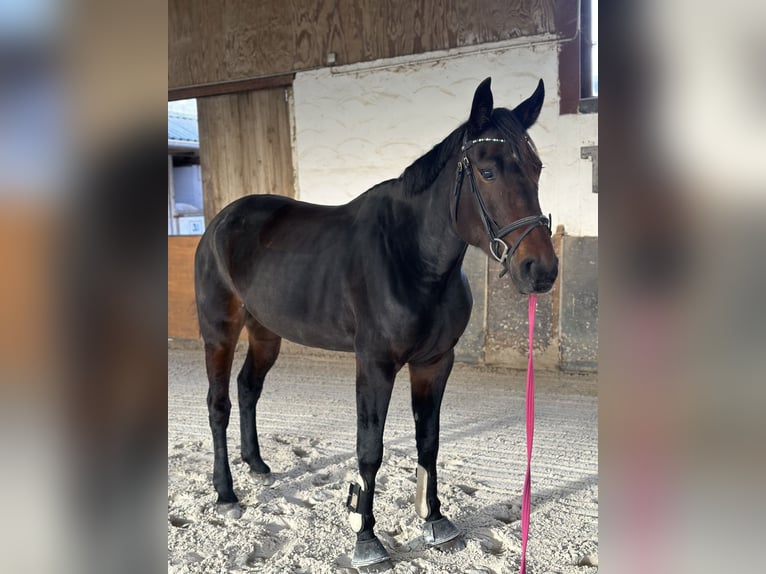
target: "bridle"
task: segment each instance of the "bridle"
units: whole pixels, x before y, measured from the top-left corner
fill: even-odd
[[[467,152],[473,145],[486,142],[501,143],[506,143],[507,140],[499,138],[480,138],[468,141],[464,138],[461,150],[463,157],[458,163],[457,168],[454,195],[454,203],[453,222],[457,223],[459,200],[465,173],[467,173],[473,197],[483,225],[489,241],[489,250],[493,257],[503,265],[503,270],[500,274],[500,278],[509,271],[508,262],[520,245],[523,239],[538,226],[546,227],[551,234],[551,221],[550,216],[537,215],[521,218],[501,228],[489,213],[486,205],[480,193]],[[507,235],[518,229],[525,229],[510,247],[503,239]]]

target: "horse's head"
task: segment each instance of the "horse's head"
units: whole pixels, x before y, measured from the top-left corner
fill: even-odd
[[[550,290],[558,274],[558,260],[554,251],[550,235],[550,221],[542,215],[538,198],[538,183],[542,165],[534,145],[526,132],[537,120],[544,99],[544,89],[542,79],[533,95],[512,110],[501,108],[494,109],[489,77],[478,86],[475,93],[470,118],[467,122],[457,170],[455,191],[451,199],[453,222],[458,233],[468,243],[479,247],[501,263],[510,274],[512,280],[521,293],[544,292]]]

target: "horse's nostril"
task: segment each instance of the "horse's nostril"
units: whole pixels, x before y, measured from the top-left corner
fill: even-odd
[[[535,258],[527,258],[522,261],[521,266],[521,271],[523,275],[528,277],[532,275],[534,271],[535,263]]]

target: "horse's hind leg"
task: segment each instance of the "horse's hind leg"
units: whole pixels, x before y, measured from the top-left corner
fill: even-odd
[[[244,320],[244,311],[237,297],[220,289],[210,289],[202,299],[199,294],[202,290],[198,288],[198,313],[201,334],[204,342],[206,367],[209,384],[207,402],[214,449],[214,460],[213,483],[218,496],[219,512],[239,515],[238,500],[233,490],[233,482],[229,464],[226,434],[231,408],[229,393],[229,386],[233,357],[236,345]]]
[[[415,501],[416,513],[426,521],[424,525],[424,539],[432,546],[450,546],[455,549],[461,549],[464,545],[459,537],[459,531],[440,511],[441,504],[437,495],[437,483],[436,462],[439,446],[439,423],[441,402],[449,375],[454,361],[454,351],[450,351],[429,364],[409,364],[411,383],[412,406],[416,427],[416,441],[418,454],[417,485]]]
[[[265,377],[277,358],[281,344],[281,338],[257,323],[252,317],[248,317],[245,324],[248,332],[249,346],[246,358],[237,380],[238,386],[238,398],[240,414],[241,440],[241,457],[249,465],[251,478],[255,481],[267,484],[271,484],[270,468],[262,459],[258,442],[256,418],[256,407],[262,391]]]

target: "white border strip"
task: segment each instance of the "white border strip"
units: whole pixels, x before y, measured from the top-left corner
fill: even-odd
[[[547,33],[542,35],[521,37],[492,43],[487,43],[419,54],[382,59],[339,66],[329,67],[331,75],[341,75],[358,74],[392,68],[458,58],[467,55],[506,51],[512,49],[530,49],[537,46],[568,42],[576,38],[577,34],[572,38],[561,38],[554,34]]]

